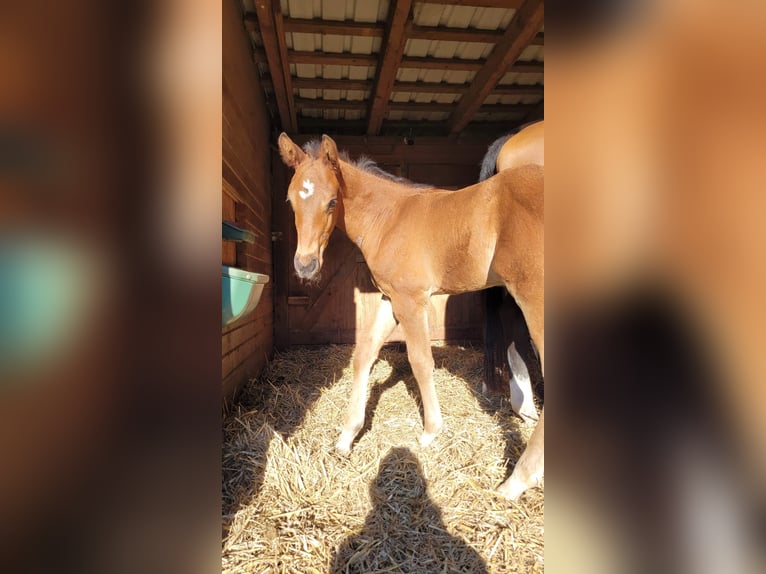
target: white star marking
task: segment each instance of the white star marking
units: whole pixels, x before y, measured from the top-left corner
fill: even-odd
[[[307,179],[303,181],[303,187],[305,188],[305,192],[302,188],[299,192],[300,197],[305,200],[309,197],[314,194],[314,183]]]

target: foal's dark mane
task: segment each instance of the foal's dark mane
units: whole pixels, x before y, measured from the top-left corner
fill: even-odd
[[[406,178],[394,175],[380,168],[374,160],[365,156],[361,156],[353,161],[345,150],[340,150],[339,153],[341,160],[352,165],[357,168],[368,173],[389,181],[403,185],[415,189],[433,189],[434,185],[416,183]],[[314,159],[318,159],[318,156],[321,142],[318,140],[312,140],[303,145],[303,150]]]

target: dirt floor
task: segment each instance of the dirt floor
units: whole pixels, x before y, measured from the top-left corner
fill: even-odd
[[[493,494],[519,456],[533,428],[514,415],[507,400],[482,395],[482,351],[454,346],[434,347],[435,377],[446,428],[428,449],[419,448],[417,440],[423,426],[419,397],[404,350],[385,348],[372,371],[366,425],[347,460],[334,452],[352,378],[351,346],[299,348],[276,355],[259,380],[250,381],[224,420],[223,471],[223,524],[222,569],[224,573],[431,572],[543,572],[543,488],[527,491],[518,502],[509,502]]]

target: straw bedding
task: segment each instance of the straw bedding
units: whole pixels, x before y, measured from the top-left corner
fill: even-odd
[[[444,430],[429,448],[421,449],[416,441],[422,429],[422,414],[416,385],[403,349],[384,349],[372,372],[366,425],[347,459],[332,451],[343,417],[352,377],[350,345],[294,349],[276,355],[259,380],[251,381],[225,416],[223,455],[223,525],[222,570],[230,573],[429,572],[534,572],[543,570],[543,490],[534,488],[513,504],[495,495],[494,490],[509,474],[508,460],[515,463],[533,429],[513,414],[506,399],[482,395],[482,354],[478,350],[452,346],[434,347],[435,378],[445,422]]]

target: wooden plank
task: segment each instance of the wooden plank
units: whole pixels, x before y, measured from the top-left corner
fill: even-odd
[[[486,98],[508,69],[512,65],[542,27],[544,19],[544,4],[542,0],[525,0],[524,4],[520,7],[509,24],[501,41],[497,43],[485,64],[477,74],[472,83],[472,88],[461,99],[448,122],[451,133],[456,134],[464,128],[478,111]]]
[[[288,52],[288,58],[289,62],[294,63],[327,65],[343,65],[367,67],[376,65],[378,61],[377,56],[373,54],[334,53],[315,51],[300,51],[292,50]]]
[[[331,79],[321,78],[293,78],[292,82],[295,89],[316,89],[323,90],[327,89],[338,90],[367,91],[371,90],[373,85],[372,80]]]
[[[447,70],[470,71],[476,71],[481,69],[485,62],[485,59],[461,59],[457,58],[453,59],[448,58],[420,57],[406,56],[402,58],[400,68],[428,69]]]
[[[359,110],[363,110],[367,108],[367,102],[363,100],[334,100],[303,98],[297,97],[299,98],[295,98],[295,104],[298,110],[309,109],[338,109]]]
[[[500,95],[529,96],[533,95],[538,96],[542,96],[544,93],[544,85],[542,84],[525,85],[519,84],[512,84],[508,85],[498,85],[492,90],[492,94]]]
[[[273,9],[275,28],[280,57],[282,75],[284,80],[288,106],[290,123],[285,129],[292,133],[297,131],[297,123],[296,112],[293,99],[294,95],[293,88],[291,82],[292,77],[288,60],[283,20],[283,16],[281,10],[281,2],[278,0],[273,3]]]
[[[347,65],[365,67],[375,66],[378,61],[376,55],[370,54],[335,53],[316,51],[298,51],[290,50],[287,54],[288,62],[293,63],[300,63],[320,65]],[[400,68],[431,69],[442,69],[464,71],[480,71],[486,63],[486,59],[472,59],[421,57],[415,57],[403,56]],[[543,61],[531,61],[529,62],[518,62],[513,64],[505,70],[506,72],[527,73],[544,73],[544,65]],[[263,49],[257,48],[253,50],[253,58],[258,62],[267,62],[267,56]]]
[[[222,219],[232,221],[235,219],[235,201],[229,194],[224,191],[222,193]],[[236,265],[236,251],[235,244],[230,241],[222,241],[222,263],[225,265]]]
[[[540,46],[544,45],[544,34],[543,32],[539,32],[533,39],[530,45]]]
[[[369,37],[382,37],[385,29],[384,24],[376,22],[375,23],[359,22],[351,20],[335,21],[309,19],[289,18],[284,18],[284,30],[288,32],[312,34]]]
[[[269,144],[270,122],[263,91],[256,68],[253,64],[251,42],[242,25],[242,15],[239,4],[232,2],[223,2],[223,26],[222,89],[223,95],[222,124],[222,186],[224,198],[230,197],[235,204],[232,218],[230,202],[228,208],[222,206],[222,216],[227,209],[227,217],[241,223],[256,233],[256,244],[238,244],[240,249],[235,248],[237,265],[272,275],[269,229],[270,225],[271,197],[269,183],[271,155]],[[267,284],[256,311],[241,323],[222,330],[222,374],[225,393],[232,393],[251,376],[255,377],[273,348],[273,289]]]
[[[263,42],[265,55],[272,78],[272,82],[277,103],[282,128],[288,131],[295,131],[297,122],[291,115],[289,101],[292,94],[288,94],[286,79],[289,75],[284,73],[285,69],[290,69],[286,62],[283,66],[273,11],[275,3],[271,0],[258,0],[255,4],[261,38]]]
[[[363,110],[368,105],[362,100],[331,100],[300,98],[296,98],[295,103],[298,110],[309,109],[330,109]],[[456,104],[433,102],[399,102],[389,101],[388,109],[394,111],[421,112],[451,112],[456,108]],[[480,107],[481,112],[517,112],[521,114],[528,114],[535,105],[525,104],[491,104]]]
[[[288,329],[289,313],[287,301],[290,277],[293,267],[292,262],[293,256],[290,252],[289,237],[289,230],[294,227],[292,211],[284,200],[291,175],[288,168],[284,164],[279,155],[275,153],[272,157],[272,162],[271,166],[272,176],[271,180],[273,200],[272,205],[272,231],[277,232],[276,240],[272,242],[273,262],[274,316],[274,343],[276,347],[281,349],[288,345]]]
[[[317,297],[312,300],[301,321],[301,328],[309,332],[324,309],[326,303],[335,293],[333,283],[343,281],[353,271],[357,264],[355,254],[355,248],[350,241],[345,241],[346,248],[340,253],[335,255],[343,262],[328,279],[325,285]]]
[[[440,0],[426,0],[426,3],[455,6],[482,7],[496,8],[517,9],[523,4],[523,0]]]
[[[459,28],[440,26],[420,26],[412,24],[407,27],[406,34],[407,38],[440,41],[470,42],[494,44],[503,38],[503,30],[484,30],[473,28]]]
[[[318,78],[306,78],[292,77],[292,85],[296,89],[369,91],[373,88],[373,80],[361,80]],[[468,83],[459,83],[412,81],[395,81],[392,92],[433,93],[442,93],[461,94],[467,92],[472,85]],[[543,84],[509,84],[505,85],[498,85],[493,89],[492,94],[511,95],[542,95],[544,91]],[[271,78],[263,78],[262,82],[265,87],[271,88]]]

